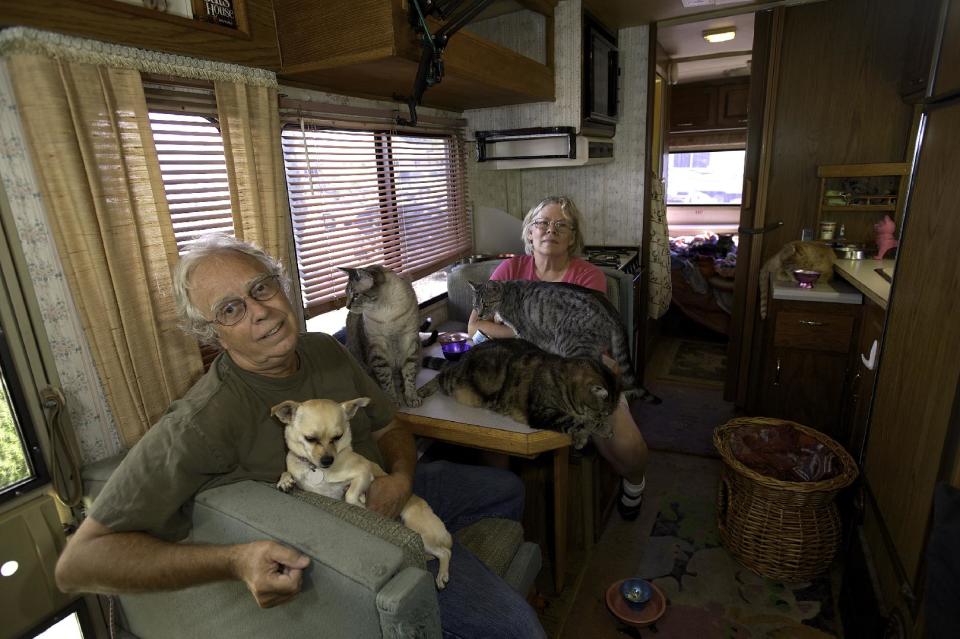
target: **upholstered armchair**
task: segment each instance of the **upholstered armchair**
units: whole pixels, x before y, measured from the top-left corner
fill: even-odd
[[[339,638],[350,637],[441,637],[434,578],[425,568],[422,541],[417,534],[397,523],[358,507],[302,491],[285,494],[266,483],[245,481],[201,492],[194,501],[192,533],[186,542],[204,544],[229,544],[271,539],[297,549],[311,557],[311,566],[305,573],[301,592],[294,600],[275,608],[260,610],[242,582],[218,582],[173,592],[119,595],[115,609],[116,622],[126,637],[150,638],[281,637]],[[517,522],[489,518],[457,532],[456,537],[521,594],[527,595],[542,564],[538,545],[523,541],[523,529]],[[84,471],[86,499],[92,502],[120,460],[112,458],[87,467]]]

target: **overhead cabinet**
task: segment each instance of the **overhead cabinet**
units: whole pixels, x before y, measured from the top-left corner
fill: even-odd
[[[734,83],[718,84],[714,82],[694,83],[673,86],[671,90],[670,113],[670,131],[675,133],[695,131],[704,131],[728,129],[741,129],[747,127],[749,98],[749,84],[741,81]]]
[[[392,99],[411,96],[422,50],[421,43],[408,20],[408,2],[402,0],[275,0],[278,36],[282,61],[281,81],[334,92],[370,98]],[[440,83],[427,89],[422,98],[422,105],[455,110],[554,100],[554,73],[552,65],[543,64],[461,29],[451,37],[443,54],[444,74]],[[546,3],[543,9],[552,25],[552,3]],[[439,25],[431,24],[431,31],[435,33]]]

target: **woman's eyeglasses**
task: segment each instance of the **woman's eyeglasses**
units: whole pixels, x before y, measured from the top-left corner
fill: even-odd
[[[246,298],[236,298],[223,301],[214,310],[214,322],[224,326],[231,326],[236,324],[244,318],[247,309]],[[265,276],[253,282],[248,292],[248,297],[261,302],[271,299],[279,292],[281,287],[278,274]]]
[[[544,233],[552,226],[553,230],[558,234],[563,234],[575,229],[574,225],[565,220],[557,220],[553,221],[541,219],[532,221],[530,225],[542,233]]]

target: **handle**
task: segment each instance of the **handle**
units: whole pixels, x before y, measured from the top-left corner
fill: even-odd
[[[874,370],[877,364],[878,346],[878,341],[873,339],[868,358],[862,354],[860,357],[863,365],[869,370]]]
[[[798,320],[799,323],[803,325],[810,326],[823,326],[826,324],[823,322],[814,321],[808,320]]]
[[[781,365],[781,361],[779,357],[776,360],[775,377],[773,383],[774,386],[780,386]]]
[[[720,532],[725,532],[727,527],[727,520],[729,517],[729,496],[731,492],[727,478],[722,475],[718,486],[717,503],[717,527]]]
[[[774,221],[762,227],[746,228],[742,227],[738,228],[738,233],[742,235],[753,235],[765,233],[777,229],[783,225],[783,221]]]
[[[683,123],[678,123],[674,126],[679,127],[689,127],[694,125],[694,122],[681,122]]]

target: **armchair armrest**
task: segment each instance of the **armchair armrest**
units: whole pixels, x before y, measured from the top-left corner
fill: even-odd
[[[284,636],[339,637],[411,637],[440,636],[439,613],[432,575],[423,568],[423,558],[306,500],[279,492],[272,485],[246,481],[201,492],[196,498],[193,515],[194,528],[187,542],[229,544],[271,539],[295,548],[311,557],[311,564],[305,571],[301,594],[286,604],[266,610],[260,610],[242,582],[217,582],[174,592],[120,595],[126,628],[142,639],[154,637],[274,636],[280,631]],[[369,516],[385,527],[395,526],[400,536],[408,529],[356,508],[359,517]]]

